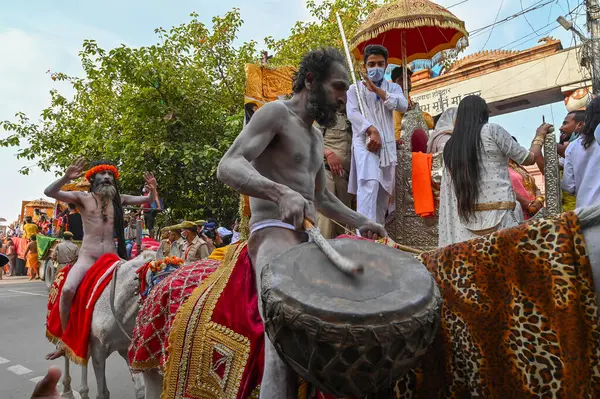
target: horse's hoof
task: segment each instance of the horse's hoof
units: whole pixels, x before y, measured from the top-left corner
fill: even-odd
[[[70,391],[62,393],[61,398],[70,399],[76,399],[73,391],[71,389]]]
[[[90,399],[89,395],[89,391],[79,391],[81,399]]]

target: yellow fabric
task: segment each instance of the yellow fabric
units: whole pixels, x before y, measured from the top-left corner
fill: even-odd
[[[39,261],[38,254],[36,253],[29,253],[27,258],[26,267],[27,268],[32,268],[36,269],[39,268]]]
[[[293,75],[297,68],[288,66],[272,68],[254,64],[246,64],[245,68],[246,76],[245,103],[255,103],[259,108],[265,103],[276,100],[279,96],[292,94]]]
[[[565,212],[574,211],[576,206],[576,197],[573,195],[567,192],[563,191],[562,195],[562,206],[563,212]]]
[[[223,260],[229,246],[224,246],[226,247],[217,248],[212,252],[208,258],[209,259],[222,261]]]
[[[573,195],[565,191],[562,191],[562,208],[563,212],[567,212],[574,211],[576,206],[576,197]],[[561,180],[562,180],[564,172],[565,171],[561,171]]]
[[[38,226],[35,224],[28,224],[30,223],[23,225],[24,237],[24,238],[28,239],[32,237],[30,236],[37,235],[38,231]]]
[[[402,121],[404,113],[399,112],[394,110],[393,119],[394,117],[394,122],[395,140],[398,141],[401,137]],[[432,116],[428,113],[422,111],[422,115],[429,129],[434,129],[434,121]]]

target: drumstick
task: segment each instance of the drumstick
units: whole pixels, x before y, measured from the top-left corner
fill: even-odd
[[[335,266],[345,273],[351,275],[363,274],[365,270],[363,266],[342,255],[330,245],[328,241],[322,236],[318,229],[314,226],[312,222],[305,218],[303,225],[306,231],[312,240],[323,252]]]

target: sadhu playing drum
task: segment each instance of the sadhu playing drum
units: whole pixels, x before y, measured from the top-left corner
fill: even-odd
[[[393,258],[397,251],[381,255],[382,261],[369,248],[370,243],[348,241],[333,245],[346,256],[359,258],[367,268],[364,275],[354,281],[343,279],[337,269],[326,270],[319,278],[315,273],[330,267],[325,257],[310,244],[298,245],[309,241],[303,226],[304,220],[315,221],[316,209],[326,217],[358,229],[362,236],[375,239],[386,235],[384,228],[347,207],[327,190],[323,157],[323,134],[313,126],[314,122],[326,127],[336,121],[336,111],[345,106],[349,80],[342,56],[336,49],[313,50],[304,57],[295,77],[292,100],[268,103],[256,112],[219,164],[218,178],[240,193],[250,197],[251,217],[248,251],[254,267],[259,296],[259,309],[271,340],[265,337],[265,361],[260,398],[292,399],[297,396],[297,376],[293,370],[318,383],[331,379],[332,373],[360,375],[363,370],[351,370],[350,363],[366,355],[359,350],[360,342],[345,347],[347,358],[340,370],[332,370],[328,376],[311,378],[312,368],[326,357],[337,357],[324,352],[341,347],[338,343],[329,346],[303,366],[286,346],[286,338],[274,332],[284,332],[294,328],[285,317],[275,320],[277,312],[269,309],[270,304],[283,310],[282,300],[301,305],[295,313],[311,313],[315,319],[351,325],[353,320],[364,321],[387,328],[391,323],[389,318],[398,316],[388,305],[396,301],[402,278],[391,265],[399,262]],[[420,305],[439,305],[439,292],[423,267],[415,261],[421,273],[414,281],[414,287],[426,292],[409,306],[411,315],[421,311]],[[374,374],[381,368],[397,369],[395,361],[384,354],[373,353],[371,368]],[[288,275],[279,277],[274,275],[287,268],[288,264],[301,264],[296,281]],[[387,281],[381,290],[370,284],[369,280]],[[311,291],[307,299],[293,293],[307,290]],[[315,330],[310,328],[299,334],[301,340]],[[365,305],[360,309],[352,310],[352,305],[360,302]],[[340,393],[339,386],[328,386],[328,390]],[[325,292],[335,299],[327,303]],[[285,355],[286,363],[279,357],[278,351]],[[370,306],[375,315],[364,310]],[[404,261],[414,261],[408,255]],[[387,294],[383,302],[375,303]],[[283,325],[272,327],[280,321]],[[356,328],[359,333],[366,329]],[[323,316],[326,310],[330,316]],[[431,329],[435,330],[435,320]]]

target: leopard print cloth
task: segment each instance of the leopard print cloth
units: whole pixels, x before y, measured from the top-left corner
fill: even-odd
[[[395,385],[397,398],[600,398],[600,333],[597,307],[591,268],[577,216],[572,212],[552,219],[547,219],[501,231],[491,235],[423,254],[420,259],[436,279],[444,299],[441,324],[436,341],[422,361],[421,366]]]

